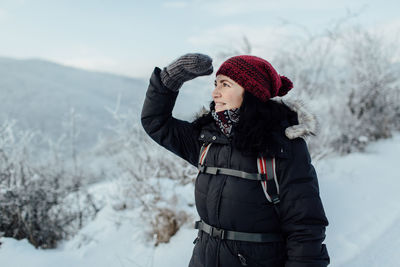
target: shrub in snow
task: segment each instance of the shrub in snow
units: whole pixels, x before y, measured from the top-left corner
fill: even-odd
[[[178,187],[186,185],[193,182],[197,170],[189,164],[161,147],[149,138],[140,126],[135,126],[135,142],[125,147],[116,159],[118,163],[121,178],[120,185],[120,190],[125,206],[129,207],[140,208],[142,221],[151,227],[146,232],[152,240],[156,246],[161,243],[167,243],[170,239],[189,218],[191,218],[189,204],[180,196],[174,191]],[[142,142],[136,143],[138,139]]]
[[[155,246],[161,243],[168,243],[171,237],[176,234],[176,233],[185,222],[192,218],[185,212],[181,210],[177,210],[173,208],[165,208],[155,207],[152,211],[151,222],[150,220],[151,229],[149,234],[153,239]]]
[[[115,133],[114,138],[105,140],[96,148],[96,155],[105,155],[117,168],[107,170],[111,176],[118,177],[117,181],[119,189],[115,198],[114,209],[119,210],[139,208],[142,222],[148,227],[145,231],[155,245],[168,241],[188,219],[192,218],[193,204],[193,194],[189,201],[185,199],[176,192],[177,187],[192,186],[197,173],[197,169],[157,144],[145,133],[142,127],[134,120],[135,116],[131,114],[121,114],[114,112],[113,116],[118,122],[112,129]]]
[[[345,40],[349,70],[349,76],[346,82],[348,93],[345,103],[347,108],[343,110],[343,117],[346,118],[345,128],[339,140],[350,145],[344,146],[345,152],[351,152],[353,146],[359,150],[363,150],[368,142],[391,137],[392,131],[400,125],[398,118],[399,114],[398,96],[400,88],[400,78],[396,69],[396,65],[392,61],[392,57],[399,49],[393,49],[387,44],[383,43],[381,36],[373,34],[359,28],[355,28],[347,35]]]
[[[90,218],[95,215],[98,210],[91,200],[91,196],[83,191],[81,185],[83,178],[80,171],[68,169],[62,161],[50,160],[44,163],[33,157],[33,152],[29,150],[37,145],[33,142],[35,134],[27,133],[14,133],[12,123],[7,122],[0,126],[0,231],[4,236],[19,239],[27,238],[35,247],[48,248],[54,248],[58,241],[74,234]]]
[[[310,35],[307,31],[304,40],[300,39],[285,46],[277,53],[277,57],[272,59],[272,63],[276,65],[279,71],[292,78],[295,88],[288,93],[288,97],[304,99],[313,106],[320,123],[320,131],[316,138],[310,138],[310,150],[312,154],[321,157],[333,152],[344,154],[354,151],[362,151],[369,142],[391,137],[393,130],[400,130],[400,108],[398,104],[400,99],[400,64],[394,60],[399,57],[398,42],[389,40],[382,35],[357,26],[351,26],[343,20],[319,35]]]

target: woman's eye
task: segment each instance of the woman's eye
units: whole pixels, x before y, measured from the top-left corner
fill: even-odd
[[[224,82],[223,84],[222,82],[223,87],[230,87],[230,85]],[[216,83],[215,81],[214,86],[217,87],[217,82]]]

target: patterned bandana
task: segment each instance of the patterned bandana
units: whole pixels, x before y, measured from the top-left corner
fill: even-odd
[[[217,126],[221,129],[222,133],[228,137],[232,136],[232,129],[233,125],[238,123],[239,119],[239,108],[233,108],[235,109],[230,109],[217,112],[214,110],[212,110],[212,115],[215,121]]]

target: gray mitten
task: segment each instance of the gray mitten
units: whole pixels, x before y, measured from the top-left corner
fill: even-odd
[[[195,78],[199,76],[209,75],[213,72],[212,59],[208,56],[203,54],[195,53],[190,53],[184,55],[180,57],[162,70],[160,74],[161,80],[164,85],[169,89],[173,91],[178,91],[183,84],[185,82]]]

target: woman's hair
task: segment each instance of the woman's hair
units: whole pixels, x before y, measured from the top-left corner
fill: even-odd
[[[298,124],[297,117],[297,113],[289,109],[290,108],[283,104],[273,100],[268,100],[267,102],[263,102],[245,90],[242,104],[239,110],[239,123],[233,127],[234,134],[232,141],[235,147],[243,153],[247,155],[256,155],[261,152],[264,156],[275,156],[280,147],[281,135],[284,134],[284,126]],[[210,111],[194,121],[194,125],[197,129],[201,129],[202,126],[214,120],[210,112],[215,109],[215,104],[213,100],[210,104]],[[286,120],[289,125],[281,125]]]

